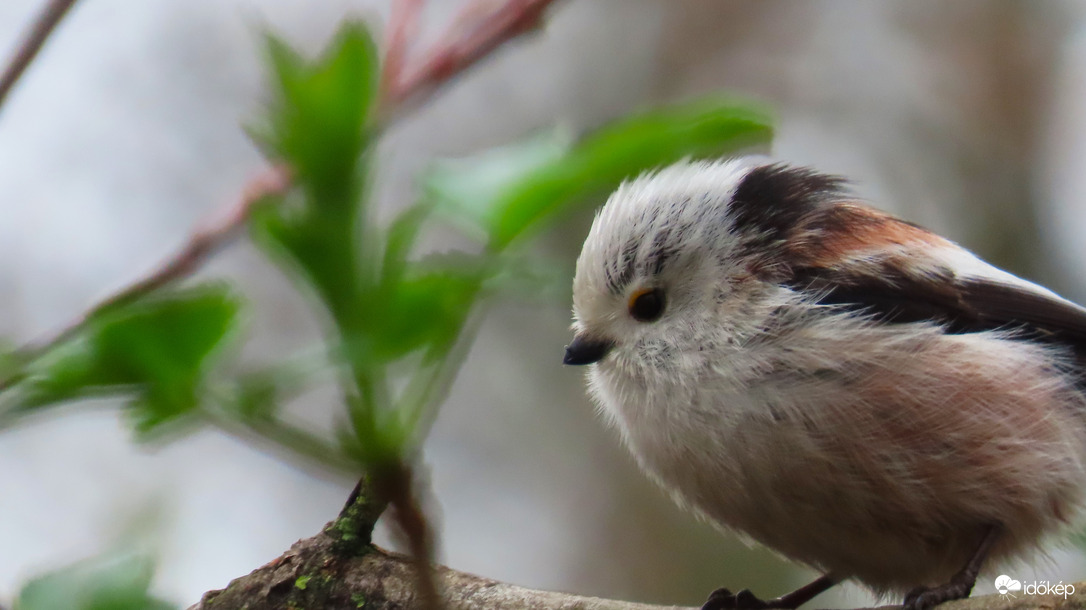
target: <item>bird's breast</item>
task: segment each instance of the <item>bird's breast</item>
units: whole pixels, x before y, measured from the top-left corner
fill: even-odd
[[[645,374],[636,367],[601,364],[593,371],[592,390],[603,411],[611,417],[644,470],[683,503],[722,527],[736,529],[800,562],[858,578],[879,589],[945,580],[962,565],[988,524],[1003,523],[1008,532],[996,556],[1013,556],[1074,518],[1086,484],[1086,437],[1082,420],[1086,400],[1070,378],[1061,374],[1058,353],[993,332],[950,336],[927,327],[894,336],[892,328],[873,327],[868,338],[812,329],[808,338],[788,346],[763,345],[729,357],[746,359],[685,376]],[[835,367],[826,367],[826,353],[834,353]]]

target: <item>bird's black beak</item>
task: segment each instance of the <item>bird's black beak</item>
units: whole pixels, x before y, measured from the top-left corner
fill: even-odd
[[[606,356],[614,345],[612,341],[599,339],[583,335],[576,335],[574,339],[566,348],[563,363],[569,365],[585,365],[597,362]]]

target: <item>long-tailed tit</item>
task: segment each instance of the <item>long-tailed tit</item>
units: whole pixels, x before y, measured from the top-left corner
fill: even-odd
[[[824,574],[818,581],[769,602],[721,589],[711,596],[705,608],[794,608],[844,579],[853,579],[880,593],[904,593],[906,607],[917,610],[969,595],[981,568],[1026,557],[1080,515],[1086,482],[1086,309],[993,266],[938,235],[867,206],[850,195],[841,179],[809,170],[750,158],[719,162],[684,162],[628,182],[613,194],[596,218],[577,264],[574,286],[575,338],[565,351],[566,364],[587,365],[589,390],[646,473],[682,504],[721,528],[734,530]]]

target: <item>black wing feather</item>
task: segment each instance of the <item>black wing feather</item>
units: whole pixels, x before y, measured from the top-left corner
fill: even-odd
[[[1086,309],[1069,302],[1053,298],[1047,295],[1004,283],[968,279],[959,283],[964,301],[971,305],[981,319],[1004,325],[1022,325],[1086,347]]]
[[[1014,329],[1023,331],[1020,336],[1065,344],[1081,358],[1086,358],[1086,309],[1069,302],[1026,288],[993,280],[977,278],[958,278],[948,271],[943,274],[921,278],[903,276],[888,269],[877,276],[848,274],[839,270],[823,268],[808,268],[797,271],[787,284],[795,289],[813,292],[820,303],[868,313],[880,320],[891,323],[935,322],[943,325],[947,332],[956,334],[1001,329]]]

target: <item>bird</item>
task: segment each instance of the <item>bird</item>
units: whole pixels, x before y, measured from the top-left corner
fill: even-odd
[[[843,580],[855,581],[880,596],[902,595],[907,610],[923,610],[970,594],[980,573],[1037,556],[1045,542],[1079,523],[1086,490],[1086,309],[1051,291],[993,266],[950,240],[862,202],[844,178],[758,156],[713,160],[686,160],[623,182],[598,211],[578,258],[573,283],[573,335],[563,362],[586,367],[587,388],[599,410],[647,475],[683,507],[710,523],[820,572],[820,578],[790,593],[764,600],[747,590],[716,589],[703,609],[795,608]]]

